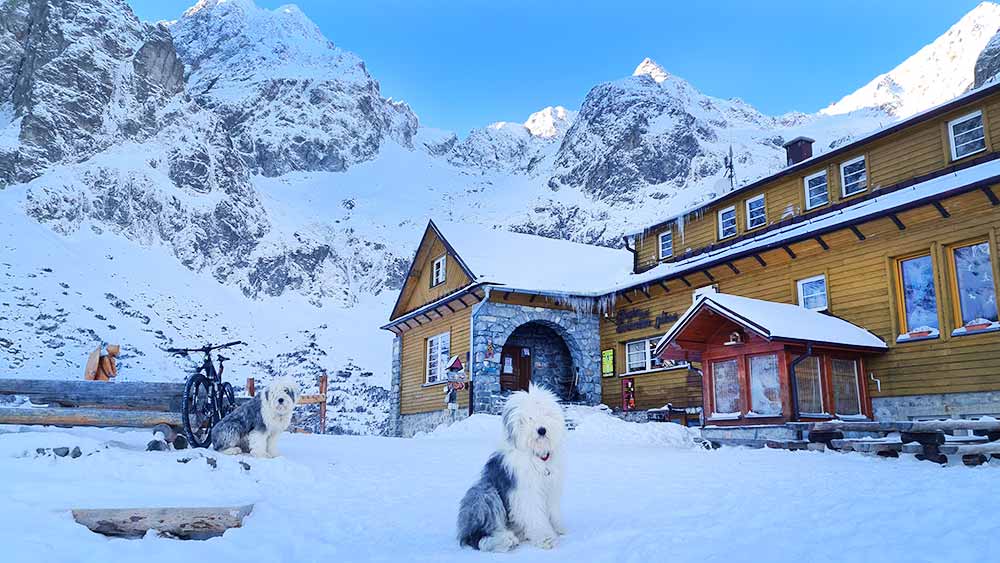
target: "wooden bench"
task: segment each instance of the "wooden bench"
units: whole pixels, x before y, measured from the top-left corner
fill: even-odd
[[[682,425],[689,426],[689,421],[692,419],[696,421],[700,421],[700,416],[702,411],[701,407],[676,407],[669,403],[665,406],[657,409],[650,409],[646,411],[648,420],[660,422],[673,422],[678,419]]]

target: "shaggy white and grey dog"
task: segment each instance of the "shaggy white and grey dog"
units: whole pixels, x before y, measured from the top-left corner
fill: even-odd
[[[300,393],[300,387],[291,378],[277,378],[270,383],[262,393],[258,393],[254,398],[238,407],[212,428],[211,435],[213,449],[226,454],[249,453],[256,457],[267,457],[272,458],[278,456],[277,443],[278,438],[290,425],[293,410]]]
[[[559,535],[566,533],[562,526],[560,506],[563,475],[563,458],[561,447],[566,429],[562,410],[554,394],[542,387],[531,385],[528,392],[515,392],[507,399],[502,418],[506,439],[502,447],[490,457],[483,470],[480,480],[468,490],[461,502],[458,518],[458,539],[460,544],[485,551],[506,552],[525,541],[545,550],[556,547]]]

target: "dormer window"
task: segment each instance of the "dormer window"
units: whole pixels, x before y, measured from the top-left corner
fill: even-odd
[[[673,253],[672,231],[669,230],[660,234],[658,239],[659,257],[662,260],[671,257]]]
[[[846,197],[860,193],[867,189],[866,161],[864,155],[842,163],[840,167],[841,173],[842,195]]]
[[[977,111],[948,122],[949,136],[952,160],[957,160],[982,151],[986,149],[982,111]]]
[[[804,183],[806,202],[806,209],[810,210],[826,204],[829,202],[827,175],[825,170],[813,174],[805,177]]]
[[[737,234],[737,223],[735,207],[731,206],[718,212],[718,232],[720,240],[734,236]]]
[[[747,230],[751,230],[767,224],[765,204],[765,197],[763,193],[747,200],[746,203]]]
[[[444,283],[446,279],[446,261],[447,255],[442,255],[442,256],[434,260],[432,268],[431,285],[433,287]]]

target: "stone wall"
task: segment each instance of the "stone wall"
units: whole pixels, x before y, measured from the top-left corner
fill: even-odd
[[[500,391],[500,351],[510,335],[526,323],[538,323],[552,330],[563,340],[572,362],[571,372],[577,381],[576,389],[579,400],[588,404],[598,404],[601,398],[600,377],[600,351],[599,320],[597,314],[483,301],[473,315],[473,349],[471,370],[474,394],[474,411],[485,413],[499,413],[505,395]],[[488,348],[496,351],[493,362],[487,353]]]
[[[897,421],[928,417],[941,417],[958,418],[976,415],[988,415],[1000,418],[1000,392],[973,392],[969,393],[934,394],[894,397],[872,398],[874,416],[878,420],[893,420]]]
[[[467,409],[462,408],[453,412],[447,409],[422,413],[402,415],[399,420],[399,433],[396,435],[406,438],[410,438],[420,432],[428,432],[432,431],[439,426],[445,424],[450,424],[468,417],[468,413]]]
[[[391,380],[389,420],[389,427],[388,431],[390,436],[401,436],[401,337],[398,335],[393,338],[392,353]]]
[[[573,401],[578,399],[574,383],[574,372],[572,359],[565,343],[555,330],[541,323],[532,322],[519,326],[508,338],[506,344],[529,348],[531,353],[531,381],[554,392],[563,400]]]

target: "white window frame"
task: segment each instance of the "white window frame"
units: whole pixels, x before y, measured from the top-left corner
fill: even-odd
[[[633,340],[629,341],[625,343],[625,375],[631,375],[643,373],[673,369],[684,368],[689,366],[689,362],[675,362],[667,361],[664,365],[655,367],[652,365],[653,357],[653,351],[663,335]],[[640,369],[631,369],[629,359],[629,347],[634,344],[638,344],[644,342],[644,366]]]
[[[832,402],[834,413],[836,417],[844,420],[856,420],[863,419],[867,420],[862,404],[862,398],[860,390],[860,376],[858,361],[853,359],[839,358],[835,357],[830,360],[830,385],[833,390]],[[834,368],[833,366],[835,361],[852,362],[854,374],[853,379],[857,400],[857,414],[843,414],[836,412],[837,400],[836,387],[833,381],[834,375]]]
[[[767,218],[765,194],[762,193],[754,197],[747,199],[745,203],[746,213],[746,227],[748,231],[767,225]],[[756,225],[751,224],[751,204],[757,201],[762,201],[763,218],[763,222]]]
[[[862,155],[846,161],[840,164],[841,185],[842,195],[844,198],[853,196],[861,193],[867,190],[868,188],[867,163],[865,159],[865,155]],[[864,184],[863,188],[850,193],[847,192],[847,182],[845,172],[845,168],[860,161],[865,163],[864,172]]]
[[[448,339],[449,355],[450,353],[450,330],[427,338],[425,344],[426,348],[425,353],[425,384],[434,384],[443,382],[448,379],[443,375],[447,367],[447,359],[442,361],[440,351],[435,359],[432,355],[432,342],[436,342],[438,351],[440,348],[441,340]],[[432,362],[436,362],[434,375],[435,379],[431,380],[431,372]]]
[[[973,155],[986,150],[985,133],[985,121],[982,117],[982,110],[977,110],[948,122],[948,133],[950,152],[953,161]],[[984,148],[959,156],[957,153],[957,148],[955,142],[954,126],[977,117],[981,118],[981,127],[983,132]]]
[[[825,392],[823,382],[823,365],[822,356],[816,355],[810,355],[805,358],[805,361],[815,360],[816,364],[816,378],[818,382],[820,412],[802,411],[798,412],[800,416],[809,417],[830,417],[825,408]],[[798,382],[796,382],[796,389],[798,392]],[[801,396],[797,399],[801,402]],[[794,376],[798,378],[798,373]]]
[[[718,230],[719,240],[727,239],[738,235],[738,220],[735,206],[730,206],[720,210],[717,215],[718,223]],[[733,215],[732,222],[732,233],[727,235],[724,232],[724,224],[723,215],[731,211]]]
[[[672,230],[668,230],[664,232],[659,234],[658,239],[658,251],[659,259],[665,259],[673,256],[673,251]],[[664,254],[664,237],[669,238],[669,252]]]
[[[435,287],[446,282],[447,255],[445,254],[434,260],[432,264],[431,281],[431,287]]]
[[[829,190],[829,179],[827,176],[827,172],[825,169],[805,177],[804,177],[803,182],[805,198],[806,211],[827,205],[830,201]],[[810,194],[809,180],[822,176],[825,178],[825,200],[821,203],[814,205],[812,205]]]
[[[826,304],[823,308],[811,309],[808,310],[825,311],[829,309],[830,300],[829,293],[829,285],[825,273],[802,279],[796,281],[798,300],[799,307],[807,308],[805,304],[805,297],[803,293],[803,286],[807,283],[823,279],[824,291]]]

